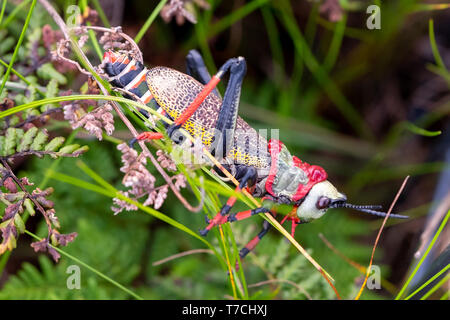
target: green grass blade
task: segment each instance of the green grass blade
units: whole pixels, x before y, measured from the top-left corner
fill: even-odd
[[[169,224],[182,231],[191,235],[199,240],[205,244],[219,256],[216,249],[206,240],[195,232],[185,226],[177,221],[158,211],[152,208],[144,206],[140,203],[129,198],[119,193],[119,189],[114,193],[109,190],[114,186],[108,187],[108,190],[74,177],[65,174],[54,172],[50,172],[49,174],[51,178],[86,189],[87,189],[112,198],[116,197],[127,202],[136,206],[143,211]],[[96,174],[90,178],[92,178],[95,180],[103,180],[102,184],[109,184]],[[87,174],[89,172],[84,172]]]
[[[302,34],[292,14],[292,9],[287,9],[283,5],[279,16],[281,21],[285,27],[291,38],[295,47],[297,54],[302,56],[305,64],[332,101],[347,121],[350,126],[359,134],[367,138],[373,138],[373,135],[365,124],[365,121],[355,108],[351,104],[337,86],[331,79],[325,69],[319,63],[312,52]]]
[[[116,281],[107,276],[96,269],[85,263],[79,259],[73,256],[57,247],[55,247],[50,244],[49,244],[52,248],[56,250],[57,252],[89,270],[105,280],[109,282],[113,285],[127,293],[136,299],[140,300],[144,299],[132,291],[122,285]],[[25,230],[25,233],[37,240],[39,241],[44,240],[27,230]]]
[[[28,85],[33,85],[33,84],[17,71],[13,68],[11,68],[11,72],[17,76],[17,77],[23,81]],[[9,66],[6,62],[1,59],[0,60],[0,64],[8,68]],[[45,97],[45,95],[39,88],[35,87],[37,92],[43,97]]]
[[[282,45],[280,41],[279,33],[276,25],[274,17],[271,11],[271,8],[267,6],[263,6],[261,9],[262,16],[264,21],[269,43],[272,53],[273,58],[279,66],[279,70],[274,70],[276,73],[276,80],[281,82],[284,78],[285,68],[285,64]]]
[[[106,16],[102,7],[98,1],[99,0],[90,0],[90,1],[93,5],[93,6],[99,15],[100,19],[104,25],[106,27],[110,28],[111,26],[111,25]]]
[[[423,255],[411,274],[401,289],[395,299],[395,300],[399,300],[408,287],[409,284],[412,280],[420,267],[430,251],[447,222],[450,217],[450,210],[449,210],[440,225],[438,229]]]
[[[77,159],[76,164],[77,166],[90,177],[93,179],[100,185],[105,189],[111,192],[111,194],[115,194],[119,191],[118,190],[108,183],[97,174],[82,161]]]
[[[318,23],[317,20],[319,16],[319,6],[322,5],[318,2],[314,2],[312,5],[310,13],[309,13],[305,28],[305,36],[307,43],[311,46],[313,45],[317,30]]]
[[[408,300],[419,292],[429,284],[432,282],[442,274],[447,271],[450,267],[450,264],[449,264],[441,270],[429,279],[417,289],[415,291],[405,298],[405,300]]]
[[[328,52],[327,56],[325,58],[323,65],[324,69],[328,72],[332,69],[336,62],[339,55],[340,50],[346,27],[347,18],[347,14],[343,14],[342,18],[336,25],[334,31],[333,36]]]
[[[49,177],[55,180],[69,184],[74,185],[81,188],[101,194],[108,197],[113,197],[116,195],[115,194],[96,185],[77,178],[48,169],[46,173]]]
[[[269,2],[269,0],[253,0],[234,11],[211,26],[210,27],[207,36],[208,39],[220,33],[227,29],[236,22],[242,19],[257,9]]]
[[[16,46],[11,60],[5,74],[3,78],[3,81],[0,87],[0,94],[1,94],[3,90],[11,72],[12,67],[16,58],[18,54],[19,49],[22,43],[25,36],[26,31],[28,27],[29,22],[31,18],[32,13],[36,4],[37,0],[33,0],[33,1],[28,12],[28,14],[23,27],[18,41]]]
[[[28,103],[20,105],[4,111],[0,113],[0,119],[13,114],[30,109],[38,107],[45,104],[57,103],[65,101],[84,100],[88,99],[97,100],[115,101],[129,104],[136,107],[143,108],[150,111],[151,109],[144,105],[135,101],[121,97],[114,96],[94,95],[72,95],[70,96],[66,96],[49,98],[38,100]],[[172,122],[166,118],[170,123]],[[159,115],[155,112],[154,114]]]
[[[441,131],[431,131],[421,128],[410,122],[406,122],[405,125],[406,129],[418,135],[430,137],[432,137],[440,135],[443,132]]]
[[[443,4],[445,3],[437,4],[420,4],[418,3],[411,7],[411,11],[415,12],[426,11],[445,10],[450,8],[450,4]]]
[[[0,29],[5,29],[16,17],[16,15],[32,0],[24,0],[24,1],[18,4],[7,17],[3,23],[4,24],[0,25]]]
[[[139,31],[138,33],[134,39],[135,43],[138,44],[157,16],[164,6],[166,4],[167,0],[161,0],[159,3],[152,12],[147,20]]]
[[[2,6],[0,14],[0,27],[2,22],[6,6],[7,0],[3,0],[2,5]]]
[[[432,288],[423,296],[419,299],[421,300],[425,300],[426,299],[443,285],[450,279],[450,273],[444,277]]]
[[[206,34],[207,34],[206,28],[205,27],[205,23],[206,23],[203,19],[199,19],[199,20],[195,26],[195,36],[196,34],[198,44],[200,48],[207,67],[214,75],[217,71],[217,69],[214,62],[213,56],[209,47]]]
[[[446,79],[448,80],[448,76],[450,76],[450,74],[446,67],[440,54],[437,45],[435,37],[434,28],[434,23],[433,19],[429,19],[429,35],[431,48],[437,65],[441,71],[442,73],[447,75]]]

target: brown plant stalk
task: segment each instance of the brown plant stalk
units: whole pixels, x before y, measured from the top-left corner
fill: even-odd
[[[393,209],[409,178],[409,176],[407,176],[404,180],[393,201],[385,217],[377,235],[372,251],[372,252],[369,264],[367,268],[367,269],[364,281],[356,297],[355,296],[355,300],[359,300],[360,297],[363,291],[368,279],[373,261],[374,256],[381,234],[388,219]]]
[[[187,201],[176,188],[169,176],[159,164],[146,146],[144,141],[138,141],[139,144],[143,151],[150,159],[152,163],[170,187],[172,191],[184,206],[187,209],[192,212],[198,212],[203,207],[203,201],[201,201],[199,205],[195,207],[191,205]],[[77,48],[78,44],[70,37],[68,28],[64,21],[61,17],[47,0],[39,0],[40,3],[52,17],[63,33],[66,40],[70,41],[73,48]],[[131,132],[134,138],[139,134],[127,117],[125,116],[116,102],[111,102],[112,106],[119,117]],[[80,50],[77,51],[90,70],[94,70],[94,68],[83,52]],[[108,90],[104,87],[102,83],[98,82],[98,85],[100,89],[105,96],[110,96]]]

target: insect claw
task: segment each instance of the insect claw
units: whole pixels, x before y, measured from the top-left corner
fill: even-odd
[[[173,124],[169,126],[167,130],[167,134],[171,139],[172,137],[172,136],[175,132],[176,130],[180,129],[181,125],[175,124]]]
[[[206,214],[205,216],[205,220],[208,225],[210,222],[210,220]]]
[[[199,230],[200,235],[202,236],[206,236],[208,234],[209,230],[205,228],[206,229]]]

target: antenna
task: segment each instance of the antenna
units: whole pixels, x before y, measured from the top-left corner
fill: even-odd
[[[379,205],[357,205],[351,204],[344,202],[337,202],[330,205],[329,208],[348,208],[373,215],[381,217],[386,217],[387,213],[379,211],[373,210],[376,209],[380,209],[383,207]],[[392,218],[405,219],[409,218],[408,216],[396,214],[390,214],[389,217]]]

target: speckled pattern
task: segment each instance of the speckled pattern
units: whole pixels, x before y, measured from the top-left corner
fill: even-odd
[[[177,119],[180,115],[190,104],[201,91],[203,87],[201,83],[188,75],[167,67],[155,67],[150,69],[147,75],[147,84],[153,96],[157,102],[172,118]],[[258,168],[266,168],[270,167],[270,156],[267,149],[267,140],[262,137],[240,117],[237,118],[236,128],[234,142],[234,146],[229,152],[227,157],[238,163],[254,166]],[[211,146],[214,131],[210,128],[215,128],[222,100],[213,93],[210,93],[192,116],[183,126],[194,138],[201,138],[204,145]]]

